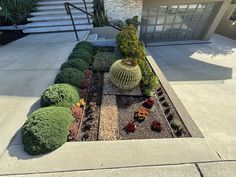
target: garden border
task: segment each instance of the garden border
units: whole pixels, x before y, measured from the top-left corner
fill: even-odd
[[[152,56],[150,54],[148,50],[146,49],[147,54],[146,58],[151,67],[154,72],[158,77],[162,86],[163,86],[172,103],[176,109],[179,115],[185,126],[189,132],[192,138],[204,138],[203,134],[201,132],[195,123],[178,97],[171,86],[166,78],[159,67],[156,63]]]

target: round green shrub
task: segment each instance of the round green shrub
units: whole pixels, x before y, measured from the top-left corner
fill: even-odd
[[[85,61],[90,64],[92,63],[92,59],[93,55],[88,52],[87,50],[83,49],[79,49],[74,51],[73,51],[71,55],[69,56],[68,60],[76,59],[81,58]]]
[[[74,68],[66,68],[62,70],[61,71],[61,72],[57,74],[56,78],[55,79],[55,83],[67,83],[77,87],[80,87],[81,82],[84,80],[84,72],[78,70]]]
[[[62,70],[66,68],[73,68],[77,69],[81,71],[84,71],[88,69],[89,68],[89,64],[84,61],[81,59],[73,59],[75,60],[70,60],[62,64],[61,69]]]
[[[93,49],[93,45],[90,43],[86,41],[81,41],[83,42],[79,42],[75,47],[73,50],[74,51],[78,50],[79,49],[83,49],[87,50],[90,54],[93,54],[94,53]]]
[[[140,68],[138,65],[133,66],[129,66],[122,63],[122,60],[118,60],[112,65],[109,74],[109,78],[112,83],[119,88],[125,90],[129,90],[137,86],[138,85],[140,81],[142,76]]]
[[[47,108],[42,108],[32,113],[23,126],[22,133],[22,141],[26,152],[32,155],[37,155],[47,153],[52,151],[58,148],[64,144],[67,140],[67,137],[69,133],[69,128],[73,120],[73,117],[71,113],[70,109],[62,107],[45,107]]]
[[[44,107],[50,106],[69,107],[69,108],[73,105],[80,99],[79,93],[77,88],[69,84],[54,84],[46,89],[42,95],[41,98],[41,106]]]
[[[118,60],[117,56],[113,53],[109,52],[101,52],[99,53],[94,56],[93,69],[93,70],[97,71],[101,71],[105,72],[109,71],[110,68],[113,63]]]

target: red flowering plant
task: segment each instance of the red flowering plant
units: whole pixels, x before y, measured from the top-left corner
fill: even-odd
[[[160,121],[154,120],[151,125],[151,129],[154,131],[159,132],[161,132],[162,128],[161,123],[159,122]]]
[[[151,109],[153,106],[155,102],[153,98],[152,97],[148,97],[150,98],[147,98],[143,104],[144,107],[148,109]]]
[[[134,133],[136,129],[136,124],[135,126],[134,122],[130,122],[124,127],[126,128],[124,128],[127,133]]]
[[[79,136],[79,130],[78,123],[74,122],[73,122],[70,127],[69,129],[69,133],[68,138],[67,136],[68,141],[78,141],[79,137],[78,134]]]
[[[75,121],[80,121],[82,119],[83,113],[83,109],[82,108],[75,105],[74,106],[73,105],[71,109],[73,117],[77,120]]]

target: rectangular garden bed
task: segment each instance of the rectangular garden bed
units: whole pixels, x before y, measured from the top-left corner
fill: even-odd
[[[84,113],[79,126],[78,135],[78,141],[97,141],[120,140],[143,139],[150,139],[191,137],[191,136],[165,90],[165,89],[160,82],[152,97],[154,103],[151,109],[148,109],[148,114],[143,122],[134,118],[137,111],[145,102],[149,97],[143,95],[139,85],[130,91],[126,91],[116,88],[109,80],[109,72],[101,72],[93,71],[93,75],[91,78],[91,83],[87,90],[86,99],[86,105],[84,108]],[[109,48],[109,51],[116,52],[115,48]],[[103,50],[108,50],[105,46]],[[156,123],[157,128],[155,131],[155,124]]]

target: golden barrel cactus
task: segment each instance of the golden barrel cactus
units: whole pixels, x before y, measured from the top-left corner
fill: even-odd
[[[112,66],[109,73],[109,78],[112,83],[119,88],[123,90],[130,90],[137,86],[138,85],[140,81],[142,76],[140,68],[138,65],[132,66],[134,65],[128,65],[123,63],[122,60],[117,60]]]

